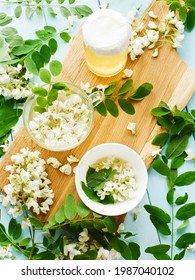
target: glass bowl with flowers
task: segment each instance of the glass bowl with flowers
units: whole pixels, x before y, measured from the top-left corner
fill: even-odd
[[[146,191],[148,180],[148,175],[146,167],[141,157],[131,148],[125,145],[117,143],[105,143],[94,147],[83,156],[78,165],[76,171],[75,182],[77,191],[80,198],[91,210],[102,215],[115,216],[125,214],[137,206],[142,199]]]
[[[59,81],[43,87],[35,87],[33,90],[33,95],[29,96],[24,106],[23,121],[27,132],[33,141],[45,149],[53,151],[65,151],[70,150],[81,144],[88,136],[93,127],[94,115],[94,107],[102,101],[104,97],[102,91],[96,91],[88,95],[75,85],[71,83]]]

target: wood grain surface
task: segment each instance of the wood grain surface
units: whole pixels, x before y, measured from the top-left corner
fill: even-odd
[[[136,88],[144,82],[149,82],[153,84],[153,89],[150,95],[140,102],[133,102],[136,110],[135,115],[131,116],[120,110],[119,117],[115,118],[108,114],[105,118],[95,112],[95,120],[93,130],[87,139],[78,147],[68,152],[51,152],[37,146],[29,137],[23,128],[21,128],[10,147],[3,160],[0,166],[1,173],[0,190],[7,184],[7,178],[8,174],[4,170],[5,166],[10,163],[10,156],[20,151],[21,148],[27,147],[31,150],[37,150],[41,151],[41,157],[45,159],[49,157],[56,157],[65,164],[67,155],[72,154],[80,158],[91,148],[99,144],[109,142],[115,142],[124,144],[132,148],[141,155],[148,169],[152,161],[151,152],[155,147],[151,144],[151,140],[162,130],[156,123],[156,119],[151,114],[151,109],[159,105],[161,100],[167,102],[172,109],[176,104],[179,109],[183,109],[187,104],[195,90],[195,71],[191,70],[180,58],[175,50],[169,44],[165,44],[160,50],[158,58],[152,58],[152,50],[145,50],[144,54],[135,61],[128,60],[126,67],[133,70],[134,87]],[[110,78],[100,78],[89,71],[86,65],[84,53],[81,28],[73,41],[69,51],[63,61],[63,70],[58,80],[67,81],[80,85],[81,80],[83,83],[89,82],[91,86],[95,86],[99,84],[107,84],[115,80],[121,80],[122,73]],[[55,195],[54,203],[51,208],[51,210],[45,217],[41,216],[42,219],[48,219],[57,211],[64,202],[67,195],[72,193],[79,199],[76,193],[74,179],[74,173],[70,176],[63,175],[60,171],[49,166],[47,166],[49,177],[52,181],[51,187],[53,188]],[[156,6],[152,6],[152,10],[158,15],[162,13],[166,14],[168,10],[166,4],[162,4],[159,0]],[[136,135],[133,136],[127,129],[128,122],[135,122],[137,129]],[[119,218],[124,219],[124,216]]]

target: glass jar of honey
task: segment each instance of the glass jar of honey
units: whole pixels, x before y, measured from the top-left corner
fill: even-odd
[[[99,76],[106,77],[113,76],[120,72],[124,68],[126,64],[128,51],[129,41],[131,34],[131,28],[130,24],[127,19],[118,12],[108,9],[101,9],[96,11],[91,15],[87,19],[84,24],[82,29],[83,35],[86,63],[89,69],[95,74]]]

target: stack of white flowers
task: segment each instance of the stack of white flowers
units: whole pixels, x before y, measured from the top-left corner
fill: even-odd
[[[52,105],[48,107],[47,111],[43,113],[35,112],[32,120],[30,121],[29,126],[35,138],[49,148],[74,146],[73,145],[81,141],[86,135],[89,129],[90,111],[87,105],[88,104],[84,104],[82,99],[79,95],[75,94],[65,96],[66,93],[64,92],[65,101],[55,100]]]
[[[15,98],[17,100],[19,99],[28,97],[31,93],[31,88],[29,84],[29,79],[31,79],[33,75],[28,73],[28,71],[27,70],[23,76],[22,73],[23,69],[21,64],[19,64],[15,67],[8,65],[4,67],[0,67],[0,95],[11,97]]]
[[[74,243],[71,243],[64,246],[64,255],[70,259],[74,259],[74,257],[78,255],[83,254],[91,250],[97,250],[97,260],[113,260],[119,258],[120,254],[115,250],[114,249],[108,250],[104,248],[95,240],[90,240],[90,236],[88,232],[88,229],[84,228],[80,235],[78,239],[78,242]]]
[[[24,213],[22,209],[23,205],[37,214],[44,213],[46,214],[49,210],[49,206],[53,204],[53,199],[54,195],[52,189],[48,185],[52,182],[47,178],[48,174],[45,170],[45,161],[39,157],[40,153],[39,151],[30,152],[27,148],[21,149],[21,153],[17,153],[16,155],[12,155],[11,159],[14,164],[6,166],[5,170],[11,173],[8,178],[9,184],[3,187],[6,195],[0,195],[0,201],[2,201],[2,205],[6,207],[9,214],[13,215],[13,218],[16,218]]]
[[[137,185],[135,177],[135,173],[129,163],[113,157],[110,157],[93,165],[93,169],[94,168],[98,171],[105,168],[106,169],[113,168],[111,169],[116,170],[116,173],[111,180],[105,182],[105,187],[97,192],[97,194],[100,198],[102,201],[108,195],[112,195],[114,199],[115,202],[121,202],[131,198],[135,197],[136,193]]]
[[[173,48],[181,47],[181,42],[184,38],[184,26],[183,22],[178,20],[173,11],[169,11],[168,13],[162,21],[159,20],[157,15],[155,15],[151,10],[148,15],[150,19],[148,23],[148,29],[143,26],[145,25],[141,22],[135,23],[135,17],[137,10],[134,11],[133,22],[132,19],[132,14],[130,20],[134,28],[133,29],[132,36],[130,42],[129,49],[129,53],[131,60],[136,60],[138,56],[142,55],[144,52],[144,48],[148,46],[148,49],[153,49],[152,57],[157,57],[158,55],[160,45],[157,43],[165,41],[169,42]]]

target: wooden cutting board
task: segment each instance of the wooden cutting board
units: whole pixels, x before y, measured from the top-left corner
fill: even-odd
[[[0,190],[7,184],[7,178],[8,174],[4,171],[5,166],[10,163],[10,156],[20,151],[21,147],[29,147],[30,150],[37,150],[41,151],[41,157],[45,159],[49,157],[56,157],[65,163],[68,155],[72,154],[80,158],[91,148],[99,144],[107,142],[116,142],[124,144],[131,147],[141,155],[148,169],[152,161],[151,151],[157,148],[151,145],[151,140],[160,132],[160,128],[156,124],[156,120],[151,114],[151,109],[159,105],[161,100],[165,101],[172,107],[177,105],[179,109],[183,109],[190,99],[195,89],[195,71],[191,70],[180,58],[175,50],[169,45],[165,45],[160,49],[159,58],[152,58],[152,51],[146,50],[144,54],[134,62],[128,60],[126,67],[133,70],[133,77],[135,89],[144,82],[149,82],[153,84],[154,88],[150,95],[140,102],[134,104],[136,111],[135,115],[131,116],[120,111],[119,117],[115,118],[110,115],[103,117],[96,113],[94,127],[89,137],[78,147],[68,152],[51,152],[37,146],[28,136],[24,128],[21,128],[10,147],[3,160],[0,166],[1,173]],[[86,65],[84,54],[81,29],[74,39],[67,55],[63,61],[63,70],[59,78],[60,80],[67,81],[80,85],[81,80],[83,83],[89,82],[91,86],[95,86],[99,84],[107,84],[115,80],[121,80],[123,72],[111,78],[101,78],[96,76],[89,71]],[[45,216],[40,218],[45,219],[50,218],[60,207],[64,202],[67,195],[71,192],[77,197],[74,181],[74,174],[70,176],[62,175],[59,170],[54,169],[50,166],[47,166],[49,177],[52,181],[51,187],[53,188],[55,195],[54,203],[49,213]],[[151,9],[159,16],[162,12],[166,15],[168,9],[164,1],[157,1],[157,5]],[[128,122],[136,122],[137,134],[134,137],[127,129]]]

